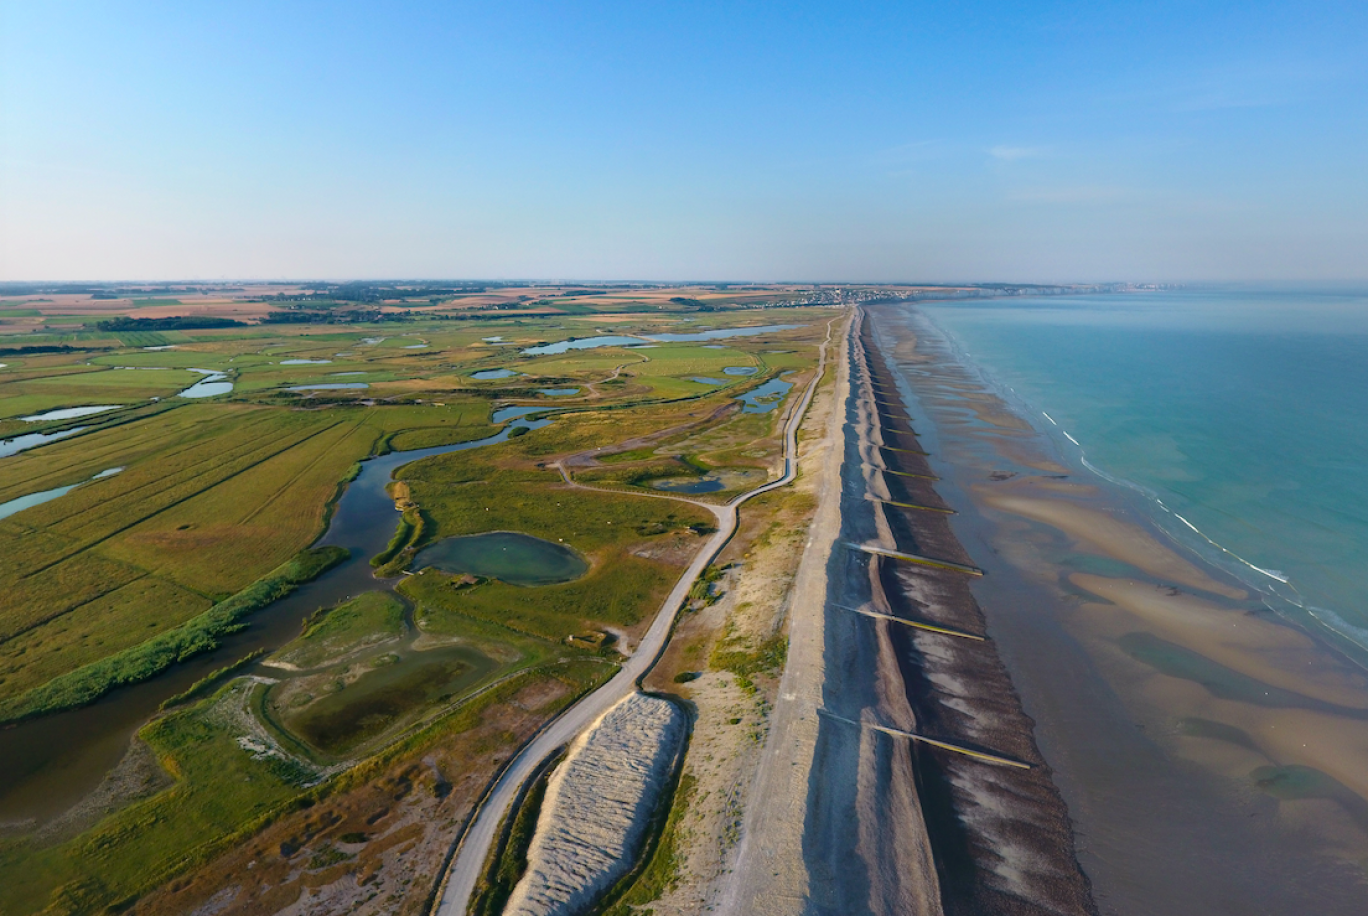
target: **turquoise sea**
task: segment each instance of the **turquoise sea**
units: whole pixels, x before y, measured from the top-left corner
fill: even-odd
[[[1072,297],[1050,297],[925,304],[920,308],[973,366],[1043,432],[1055,437],[1065,455],[1143,496],[1157,525],[1207,559],[1219,563],[1266,596],[1267,604],[1299,622],[1339,635],[1335,641],[1363,661],[1368,661],[1368,290],[1360,286],[1224,286]]]

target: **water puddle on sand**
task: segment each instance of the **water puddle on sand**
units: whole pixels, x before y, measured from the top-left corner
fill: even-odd
[[[432,567],[451,574],[466,573],[484,578],[491,578],[514,585],[535,586],[567,582],[581,577],[589,568],[588,563],[569,547],[516,532],[492,532],[473,536],[445,538],[419,552],[413,565],[415,571]]]

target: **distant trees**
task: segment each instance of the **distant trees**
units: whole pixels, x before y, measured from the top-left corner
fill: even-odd
[[[244,322],[226,318],[207,316],[173,316],[154,318],[132,318],[123,316],[100,321],[96,325],[99,330],[107,332],[121,332],[212,329],[246,326]]]

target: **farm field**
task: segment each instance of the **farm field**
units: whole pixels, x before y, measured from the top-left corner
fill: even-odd
[[[0,436],[55,435],[54,441],[0,457],[0,504],[22,505],[0,522],[0,708],[9,719],[49,708],[57,684],[97,680],[129,659],[131,677],[151,648],[178,632],[215,634],[253,623],[251,610],[221,630],[203,624],[260,592],[283,568],[325,577],[341,555],[302,554],[326,530],[340,494],[369,457],[472,443],[502,433],[507,440],[399,465],[390,499],[404,509],[404,529],[383,574],[414,573],[315,616],[266,654],[213,677],[139,730],[117,780],[56,821],[0,823],[0,913],[86,912],[140,900],[134,912],[170,912],[223,889],[213,881],[250,846],[261,852],[261,881],[230,912],[274,912],[288,897],[327,887],[364,912],[405,912],[427,891],[390,884],[400,903],[382,906],[368,885],[405,870],[395,851],[418,849],[430,869],[443,852],[441,826],[471,804],[498,762],[552,713],[608,677],[712,528],[712,513],[683,501],[642,497],[659,478],[719,477],[728,489],[691,498],[717,500],[776,474],[783,399],[768,413],[743,412],[738,396],[779,377],[801,386],[832,313],[816,308],[689,314],[665,298],[634,298],[620,311],[607,296],[564,312],[457,321],[419,318],[351,324],[279,324],[58,338],[46,333],[4,340],[65,349],[0,358]],[[573,581],[529,587],[414,563],[425,548],[443,540],[503,530],[570,548],[588,567]],[[749,336],[525,354],[530,346],[603,334],[635,336],[784,323],[799,327]],[[376,829],[374,779],[405,786],[388,828]],[[190,369],[219,372],[232,389],[201,400],[175,396],[202,376]],[[83,404],[120,405],[104,413],[32,423],[13,418]],[[184,309],[188,300],[127,305],[139,314]],[[13,502],[58,491],[39,504]],[[186,651],[214,646],[213,634]]]

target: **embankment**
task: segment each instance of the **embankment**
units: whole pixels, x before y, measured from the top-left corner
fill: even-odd
[[[686,716],[673,702],[634,692],[615,705],[572,744],[565,760],[550,777],[533,841],[528,850],[526,872],[513,891],[503,912],[509,916],[571,916],[581,911],[632,868],[655,809],[675,767],[687,728]]]

